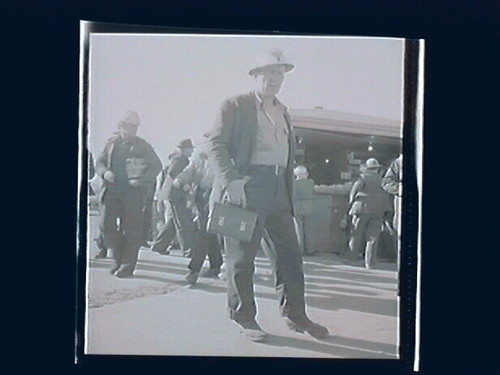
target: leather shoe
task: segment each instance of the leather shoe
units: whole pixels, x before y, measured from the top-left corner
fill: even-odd
[[[117,272],[120,267],[120,265],[116,263],[114,263],[112,267],[109,271],[111,275],[113,275]]]
[[[129,278],[133,276],[134,268],[129,265],[122,265],[118,270],[115,275],[116,277],[121,278]]]
[[[213,278],[217,279],[219,278],[220,270],[218,269],[213,268],[209,268],[200,275],[200,277],[205,278]]]
[[[95,255],[95,259],[102,259],[107,258],[107,249],[104,249],[100,250],[98,254]]]
[[[296,317],[285,317],[285,322],[289,329],[301,333],[307,333],[313,337],[319,339],[323,339],[329,336],[329,332],[327,328],[311,321],[307,316],[300,316]]]
[[[186,281],[191,285],[193,286],[196,284],[198,277],[198,272],[193,271],[191,270],[185,277]]]
[[[152,251],[161,255],[169,255],[170,253],[171,252],[167,249],[159,249],[161,250],[156,249],[153,247],[151,247],[151,251]]]
[[[241,332],[245,338],[251,341],[256,342],[263,342],[267,340],[267,335],[262,329],[258,323],[254,320],[253,320],[243,322],[235,321],[242,329]]]

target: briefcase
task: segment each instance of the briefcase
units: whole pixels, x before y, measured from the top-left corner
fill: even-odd
[[[218,235],[232,237],[242,241],[251,241],[253,235],[255,230],[258,215],[255,213],[233,205],[219,203],[215,203],[212,211],[208,219],[207,228],[207,232]]]

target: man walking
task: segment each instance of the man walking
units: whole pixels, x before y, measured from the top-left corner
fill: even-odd
[[[392,195],[394,199],[393,204],[394,208],[393,227],[396,232],[397,239],[396,240],[396,247],[398,270],[400,265],[401,243],[401,223],[402,207],[403,175],[402,170],[403,156],[401,153],[390,165],[383,178],[382,183],[382,188],[387,192]]]
[[[195,285],[199,276],[211,278],[218,278],[223,262],[220,243],[216,235],[207,232],[207,226],[209,210],[209,199],[213,185],[214,177],[213,171],[210,167],[207,159],[206,148],[206,142],[198,148],[188,166],[177,176],[176,180],[182,186],[191,186],[194,197],[194,209],[196,213],[196,237],[194,246],[193,246],[191,259],[188,265],[189,272],[185,277],[189,284]],[[208,255],[209,267],[205,272],[200,274],[201,269]]]
[[[227,293],[230,318],[239,325],[244,336],[253,341],[265,341],[267,336],[255,319],[257,314],[254,292],[253,278],[255,267],[255,258],[264,229],[274,245],[276,259],[273,264],[281,314],[290,329],[319,338],[327,337],[329,333],[327,328],[311,321],[306,314],[304,291],[305,287],[301,252],[295,232],[292,211],[293,164],[296,145],[287,108],[276,97],[285,79],[285,74],[295,67],[287,62],[281,50],[271,50],[249,74],[258,80],[259,86],[256,91],[234,97],[223,102],[216,123],[209,135],[209,157],[216,174],[210,203],[221,201],[225,195],[231,204],[241,205],[258,214],[257,226],[251,241],[247,242],[225,236],[225,258],[227,270]]]
[[[193,246],[195,231],[191,213],[187,206],[187,198],[190,187],[186,185],[182,186],[176,179],[179,174],[188,166],[190,157],[194,151],[194,147],[190,139],[185,139],[178,144],[176,152],[172,158],[159,199],[165,199],[166,221],[153,241],[151,248],[152,251],[165,255],[169,254],[168,247],[173,240],[176,234],[185,257],[189,255]]]
[[[108,140],[104,150],[96,160],[96,172],[103,180],[100,198],[101,206],[101,219],[100,228],[103,238],[105,248],[112,250],[114,264],[110,272],[120,278],[131,277],[135,270],[139,251],[144,239],[144,220],[151,189],[154,189],[155,178],[162,168],[162,163],[152,146],[145,140],[137,136],[140,119],[136,112],[127,111],[119,123],[117,134]]]
[[[369,269],[373,266],[376,260],[376,247],[378,239],[382,230],[384,217],[388,211],[391,211],[390,202],[388,193],[382,189],[382,176],[378,173],[381,166],[376,158],[371,158],[366,161],[366,169],[361,173],[360,177],[353,185],[350,192],[350,198],[349,200],[351,207],[348,214],[352,216],[352,228],[351,238],[349,242],[349,247],[353,255],[357,258],[363,256],[365,267]]]

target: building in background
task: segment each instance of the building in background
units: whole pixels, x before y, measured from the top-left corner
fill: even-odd
[[[347,251],[348,232],[339,225],[348,210],[348,196],[350,188],[359,175],[359,170],[362,163],[369,158],[376,158],[384,167],[381,172],[385,171],[393,160],[397,158],[402,149],[402,121],[360,115],[324,109],[320,107],[312,109],[291,109],[290,112],[299,144],[296,156],[297,164],[306,166],[316,186],[313,202],[313,214],[306,229],[309,241],[308,246],[318,252],[329,252],[342,253]]]

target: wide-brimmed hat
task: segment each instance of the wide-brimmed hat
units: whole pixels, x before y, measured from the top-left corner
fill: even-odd
[[[380,168],[381,166],[378,161],[378,160],[374,158],[371,158],[366,161],[366,167],[367,169],[371,169]]]
[[[180,142],[179,143],[177,147],[182,148],[194,148],[194,146],[191,140],[192,139],[185,139]]]
[[[249,71],[249,75],[256,76],[258,75],[267,68],[273,66],[285,66],[285,73],[293,70],[295,66],[292,64],[287,62],[285,57],[282,51],[278,49],[272,49],[258,58],[257,61],[256,66]]]
[[[119,122],[120,125],[124,124],[127,125],[133,125],[138,126],[140,123],[140,119],[137,113],[133,111],[130,110],[125,112],[124,116]]]

